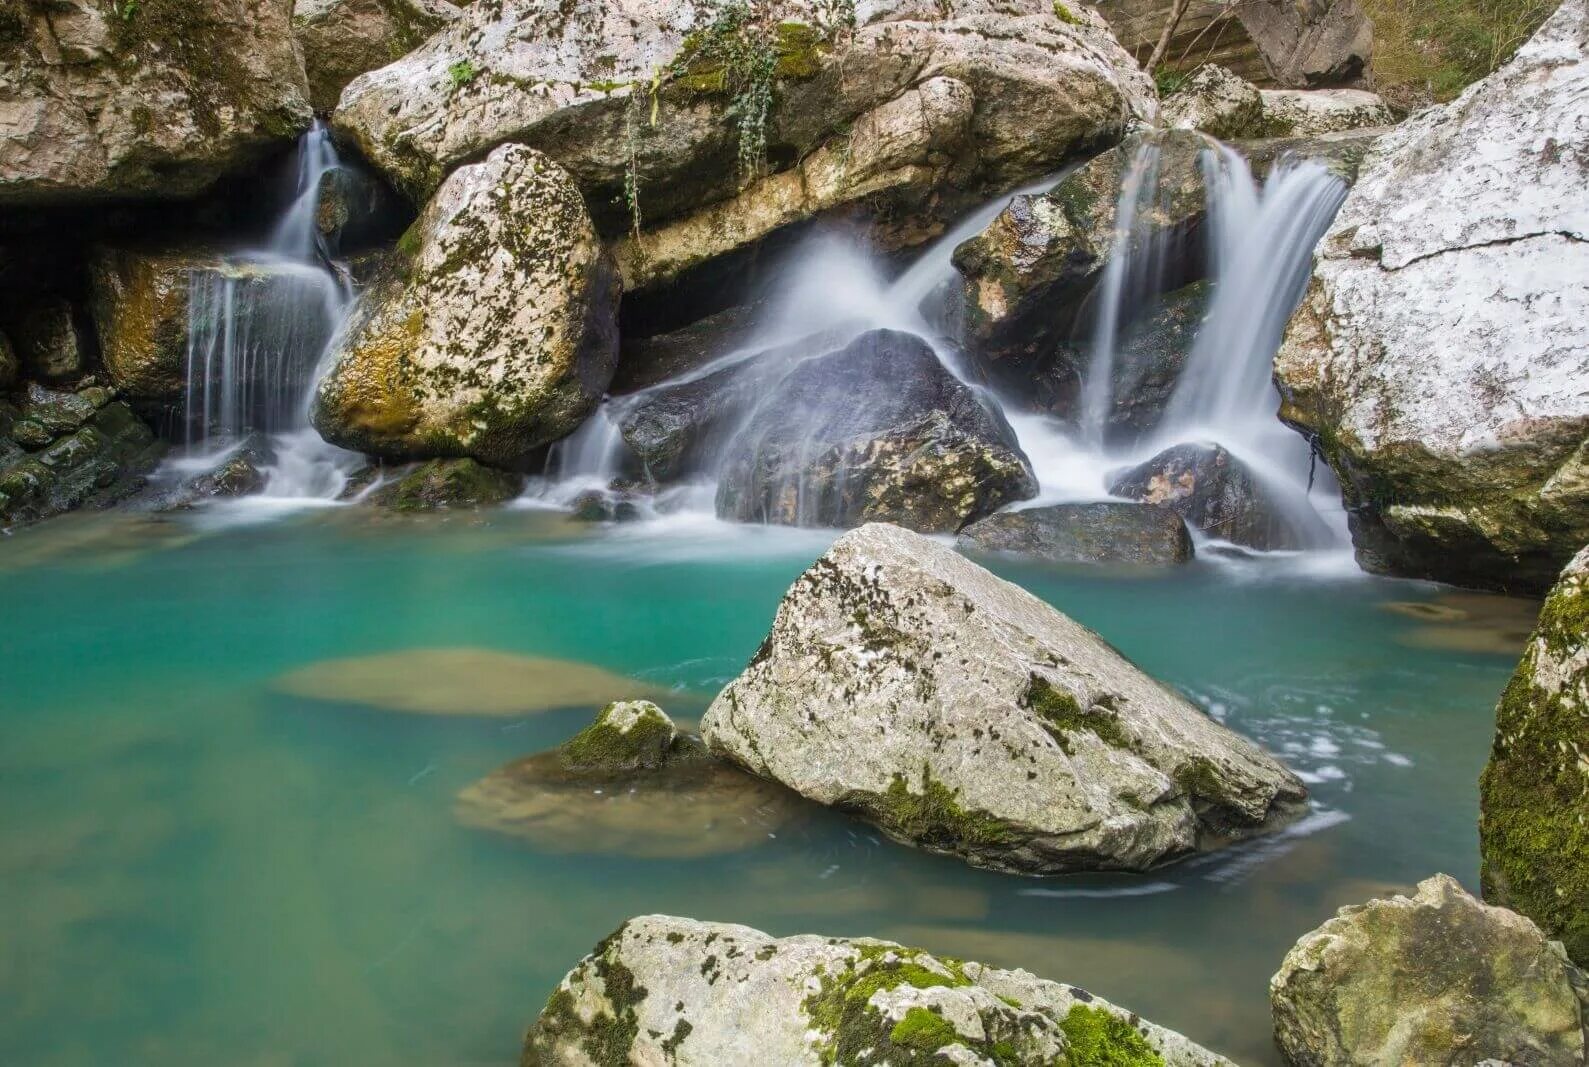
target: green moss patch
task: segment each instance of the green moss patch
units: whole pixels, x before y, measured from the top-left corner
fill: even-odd
[[[1060,1024],[1068,1043],[1067,1067],[1164,1067],[1164,1062],[1140,1032],[1127,1020],[1105,1009],[1078,1004],[1073,1006]]]
[[[1079,732],[1089,732],[1111,747],[1130,750],[1133,739],[1127,734],[1116,715],[1108,710],[1096,707],[1083,709],[1073,694],[1057,687],[1043,678],[1032,675],[1025,696],[1026,705],[1034,712],[1043,728],[1068,755],[1072,752],[1070,736]]]
[[[968,808],[959,803],[955,792],[932,775],[930,767],[923,766],[920,792],[913,791],[902,774],[896,774],[885,793],[851,793],[835,805],[842,809],[856,812],[905,839],[948,851],[960,852],[1010,846],[1018,842],[1019,836],[1007,822],[987,812]]]
[[[666,760],[676,736],[675,726],[661,710],[645,701],[626,705],[611,704],[598,715],[596,721],[563,744],[558,750],[560,761],[565,768],[578,771],[620,771],[657,768]],[[615,713],[619,708],[635,709],[639,716],[624,729],[614,720]]]

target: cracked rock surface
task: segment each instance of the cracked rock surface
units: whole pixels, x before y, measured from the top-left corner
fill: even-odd
[[[1342,482],[1360,559],[1369,569],[1473,585],[1542,590],[1589,537],[1589,389],[1589,199],[1582,194],[1589,163],[1589,66],[1584,57],[1589,21],[1585,0],[1568,0],[1509,64],[1444,107],[1430,110],[1382,137],[1365,160],[1357,184],[1320,247],[1310,289],[1290,325],[1275,368],[1286,420],[1312,435]]]

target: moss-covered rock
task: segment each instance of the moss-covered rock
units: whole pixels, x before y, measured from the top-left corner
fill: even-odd
[[[313,420],[327,440],[360,451],[401,460],[470,456],[503,468],[523,467],[538,449],[572,432],[600,399],[616,366],[618,281],[569,175],[542,154],[520,145],[507,145],[451,176],[398,247],[403,254],[364,297],[359,318],[344,334],[316,391]]]
[[[1195,130],[1226,140],[1257,135],[1263,112],[1263,99],[1257,87],[1218,64],[1206,64],[1195,71],[1162,103],[1161,123],[1169,128]]]
[[[383,485],[366,498],[371,502],[403,511],[422,511],[442,509],[476,508],[501,504],[518,496],[524,488],[524,476],[487,467],[471,459],[430,460]]]
[[[619,772],[641,769],[654,769],[662,765],[677,738],[677,731],[671,720],[658,706],[649,701],[624,701],[610,704],[599,713],[595,722],[559,747],[562,764],[570,770]]]
[[[526,1037],[521,1064],[536,1066],[645,1063],[765,1063],[792,1067],[873,1063],[917,1067],[952,1063],[998,1067],[1226,1067],[1227,1060],[1076,987],[878,940],[803,936],[778,939],[747,927],[654,915],[630,919],[562,980]]]
[[[1091,869],[1143,869],[1275,827],[1297,811],[1305,789],[1279,762],[1145,675],[1087,629],[935,541],[890,525],[872,524],[846,534],[795,583],[780,605],[772,630],[744,672],[717,697],[703,720],[703,736],[712,750],[807,797],[863,817],[899,840],[995,869],[1044,874]]]
[[[12,205],[134,198],[178,199],[198,194],[225,173],[255,162],[291,141],[311,120],[302,64],[290,36],[291,0],[59,0],[45,5],[8,0],[0,9],[9,32],[0,34],[0,93],[7,136],[0,144],[0,204]]]
[[[1517,910],[1537,922],[1550,936],[1562,940],[1573,960],[1589,965],[1589,561],[1588,548],[1571,560],[1546,602],[1524,656],[1498,705],[1493,750],[1481,780],[1480,838],[1483,858],[1482,881],[1486,900]]]
[[[1532,921],[1502,908],[1488,906],[1468,895],[1450,876],[1438,875],[1421,883],[1415,896],[1397,896],[1341,909],[1338,915],[1298,941],[1270,983],[1277,1044],[1290,1063],[1312,1067],[1349,1067],[1386,1064],[1437,1065],[1501,1062],[1521,1064],[1582,1064],[1585,1059],[1585,1026],[1589,1021],[1584,977]]]

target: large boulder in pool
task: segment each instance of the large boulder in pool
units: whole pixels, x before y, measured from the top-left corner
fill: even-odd
[[[312,121],[302,63],[290,35],[291,0],[150,0],[117,6],[100,0],[7,0],[0,8],[0,130],[0,206],[134,199],[178,199],[197,195],[226,173],[256,162],[287,144]]]
[[[648,231],[620,255],[633,287],[662,281],[695,260],[721,255],[812,214],[855,209],[901,223],[880,229],[878,239],[918,243],[975,200],[1045,172],[1100,143],[1117,140],[1131,119],[1151,117],[1157,107],[1151,82],[1115,42],[1102,19],[1085,6],[1055,8],[1051,0],[961,0],[952,6],[901,0],[856,5],[774,0],[754,5],[705,5],[682,0],[506,0],[467,7],[462,18],[403,59],[353,80],[343,94],[334,126],[417,201],[424,201],[451,169],[508,141],[543,150],[573,175],[609,237],[640,227]]]
[[[974,550],[1013,554],[1055,563],[1087,563],[1162,566],[1187,562],[1193,558],[1194,546],[1184,521],[1177,513],[1161,506],[1112,502],[1057,505],[998,513],[964,528],[959,537],[960,546]]]
[[[893,522],[916,530],[951,532],[1010,503],[1036,495],[1037,483],[1029,462],[997,406],[949,373],[927,342],[913,335],[880,329],[863,335],[841,350],[797,363],[781,380],[767,388],[728,447],[718,486],[717,513],[733,520],[809,526],[850,526],[869,521]]]
[[[1483,859],[1482,882],[1486,900],[1518,910],[1540,924],[1551,937],[1561,939],[1574,960],[1589,965],[1589,828],[1584,821],[1585,798],[1589,795],[1589,769],[1583,754],[1589,751],[1589,548],[1571,560],[1545,604],[1524,655],[1497,708],[1495,734],[1490,758],[1481,780],[1480,839]]]
[[[1307,532],[1288,519],[1281,506],[1249,467],[1223,447],[1213,443],[1190,443],[1172,446],[1136,467],[1117,472],[1111,478],[1108,491],[1117,496],[1166,507],[1181,515],[1191,527],[1217,539],[1260,550],[1297,549],[1308,544]]]
[[[328,440],[348,448],[394,458],[471,457],[499,467],[522,467],[539,448],[572,432],[599,401],[616,367],[617,279],[576,188],[564,171],[544,155],[521,145],[509,145],[452,174],[399,245],[402,257],[364,296],[357,321],[344,331],[315,396],[314,424]]]
[[[356,76],[392,63],[424,42],[428,37],[460,17],[460,9],[448,0],[296,0],[292,26],[302,53],[307,76],[310,102],[317,111],[328,112],[336,107],[343,90]]]
[[[1094,633],[931,538],[873,523],[847,534],[794,583],[780,605],[771,631],[743,674],[714,700],[703,721],[703,737],[713,751],[817,801],[866,818],[898,840],[994,869],[1039,874],[1092,869],[1145,869],[1268,827],[1295,811],[1306,792],[1297,778],[1259,747],[1218,724],[1177,694],[1145,675]]]
[[[1276,1042],[1289,1063],[1311,1067],[1352,1067],[1384,1064],[1429,1065],[1492,1063],[1562,1065],[1585,1063],[1588,1010],[1585,976],[1569,962],[1559,943],[1549,941],[1533,922],[1513,912],[1479,902],[1447,875],[1438,875],[1421,883],[1413,897],[1395,896],[1341,909],[1336,916],[1297,942],[1270,983]]]
[[[1341,481],[1361,564],[1374,571],[1514,590],[1543,590],[1589,538],[1589,390],[1589,225],[1580,160],[1563,146],[1581,143],[1589,114],[1589,62],[1585,62],[1585,0],[1567,0],[1507,65],[1443,107],[1431,109],[1379,138],[1362,166],[1359,180],[1319,247],[1311,286],[1290,324],[1275,366],[1283,417],[1313,438]]]
[[[1077,1064],[1146,1067],[1229,1067],[1223,1058],[1080,988],[874,939],[804,935],[779,939],[745,926],[649,914],[628,920],[563,978],[526,1036],[522,1063],[553,1066],[605,1063],[775,1064],[781,1067],[818,1067],[823,1064]]]

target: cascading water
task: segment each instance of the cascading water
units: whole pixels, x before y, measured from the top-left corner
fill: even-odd
[[[264,246],[224,257],[212,267],[194,271],[190,280],[186,397],[186,455],[174,462],[179,475],[206,469],[247,443],[251,434],[268,438],[264,488],[259,496],[268,500],[331,500],[339,496],[363,458],[324,442],[308,423],[311,394],[329,343],[350,309],[353,292],[342,268],[331,259],[317,223],[324,177],[342,166],[325,126],[318,121],[299,143],[291,202]]]

